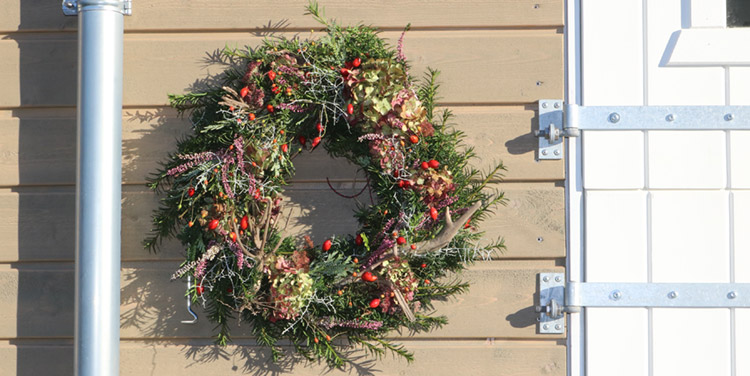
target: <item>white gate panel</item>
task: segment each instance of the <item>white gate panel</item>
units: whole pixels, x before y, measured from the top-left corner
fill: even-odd
[[[580,174],[581,187],[574,179],[568,188],[571,203],[583,196],[581,224],[571,215],[571,248],[578,248],[577,231],[582,230],[582,277],[575,273],[579,265],[571,258],[571,280],[585,282],[692,283],[750,283],[750,131],[691,131],[623,130],[613,121],[611,130],[584,130],[570,155],[576,158],[571,175]],[[572,77],[580,77],[580,106],[671,105],[750,105],[750,62],[727,64],[690,63],[683,54],[670,65],[671,54],[684,28],[726,28],[724,0],[641,0],[605,1],[570,1],[580,7],[580,70]],[[584,356],[581,365],[575,357],[570,368],[577,375],[679,376],[750,375],[750,338],[750,309],[718,308],[584,308]],[[573,345],[579,333],[571,332]]]
[[[583,46],[588,46],[581,53],[586,71],[586,79],[582,82],[584,101],[589,105],[606,105],[610,104],[631,105],[643,105],[644,66],[642,0],[620,0],[618,1],[584,1],[582,8],[582,29],[586,31],[581,36]],[[613,34],[611,30],[620,30]],[[618,73],[613,75],[613,70]]]

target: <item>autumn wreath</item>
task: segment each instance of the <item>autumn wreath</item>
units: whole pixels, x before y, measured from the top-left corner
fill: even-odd
[[[462,133],[449,127],[450,111],[435,111],[436,71],[430,71],[420,83],[412,83],[402,51],[403,34],[395,50],[387,45],[370,26],[343,27],[326,21],[315,3],[307,11],[327,28],[325,36],[312,40],[288,39],[266,40],[263,45],[246,51],[224,50],[233,65],[218,78],[219,85],[203,92],[169,97],[176,110],[189,113],[194,133],[181,141],[160,172],[155,174],[149,187],[163,194],[162,205],[154,214],[154,235],[145,241],[147,247],[156,249],[162,238],[177,237],[185,247],[186,260],[174,274],[173,279],[190,277],[196,281],[188,293],[193,300],[202,303],[210,320],[218,324],[218,343],[227,344],[232,318],[249,323],[259,344],[269,347],[275,360],[284,353],[279,341],[286,338],[293,349],[310,359],[324,359],[331,366],[341,367],[349,360],[341,353],[342,346],[361,345],[376,355],[393,351],[411,360],[411,353],[385,339],[390,330],[424,331],[447,323],[444,317],[430,315],[433,301],[464,291],[469,285],[444,278],[451,273],[462,270],[478,249],[489,252],[504,248],[501,240],[478,246],[481,236],[475,227],[493,206],[503,201],[503,195],[486,187],[489,181],[500,178],[501,164],[485,175],[468,166],[473,150],[461,146]],[[366,174],[373,205],[360,207],[355,215],[361,227],[354,235],[333,236],[316,246],[309,237],[283,235],[283,188],[294,174],[293,159],[321,145],[332,155],[346,158]]]

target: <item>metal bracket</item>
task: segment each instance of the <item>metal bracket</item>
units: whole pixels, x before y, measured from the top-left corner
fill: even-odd
[[[563,273],[540,273],[538,276],[538,286],[539,304],[536,308],[536,312],[539,314],[537,328],[539,334],[560,334],[564,333],[565,327],[565,318],[563,311],[565,288],[565,278]]]
[[[576,128],[570,128],[565,126],[565,111],[563,111],[563,102],[560,100],[540,100],[538,114],[538,130],[534,130],[534,134],[538,139],[538,147],[537,160],[558,160],[562,158],[562,153],[563,137],[578,137],[578,132]]]
[[[89,9],[113,9],[121,13],[126,16],[132,15],[132,0],[62,0],[62,11],[65,16],[77,16],[84,8]]]
[[[566,282],[563,273],[539,273],[538,278],[539,305],[534,308],[539,315],[538,334],[563,334],[565,324],[564,313],[578,313],[582,308],[605,307],[612,308],[621,307],[670,308],[750,308],[750,283],[624,283]]]

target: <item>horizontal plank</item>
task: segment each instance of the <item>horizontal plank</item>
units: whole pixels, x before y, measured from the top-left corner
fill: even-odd
[[[563,89],[562,35],[555,30],[487,30],[465,31],[434,30],[410,32],[404,47],[407,56],[413,63],[412,73],[419,75],[429,66],[441,70],[442,100],[448,103],[530,103],[542,98],[561,98]],[[225,46],[258,46],[266,36],[229,33],[190,34],[160,33],[156,34],[127,34],[124,43],[124,88],[123,101],[126,106],[156,106],[167,104],[167,93],[181,93],[192,87],[202,87],[207,76],[223,72],[223,67],[212,60],[212,54]],[[70,106],[76,103],[76,35],[72,33],[31,33],[14,35],[0,41],[0,88],[0,108],[39,106]],[[391,31],[380,34],[391,42],[397,41],[400,33]],[[295,33],[281,33],[277,36],[293,37]]]
[[[538,261],[480,261],[456,278],[472,284],[469,292],[435,305],[435,314],[445,315],[450,323],[442,329],[413,335],[418,338],[556,338],[547,336],[540,337],[535,333],[536,315],[533,308],[537,273],[543,272],[563,272],[552,260]],[[0,308],[0,338],[65,338],[73,336],[74,269],[72,263],[6,265],[0,266],[0,281],[4,287],[3,292],[4,303]],[[123,265],[121,285],[121,338],[214,338],[214,324],[208,321],[202,309],[195,307],[200,319],[195,325],[184,325],[179,322],[190,318],[185,308],[184,282],[170,282],[170,276],[179,266],[179,262],[162,261],[158,262],[128,262]],[[235,338],[248,338],[252,336],[248,325],[238,321],[233,324],[232,333]],[[397,338],[413,336],[408,332],[391,334]]]
[[[5,218],[0,224],[0,239],[6,240],[0,249],[0,262],[33,261],[71,261],[74,256],[75,200],[73,187],[41,188],[26,187],[10,190],[0,189],[0,217]],[[486,239],[504,238],[508,249],[500,258],[528,259],[564,257],[564,190],[553,183],[507,183],[499,186],[509,199],[508,205],[496,208],[496,214],[483,223],[480,229],[486,232]],[[287,192],[288,199],[283,213],[293,216],[285,233],[311,236],[317,243],[333,234],[347,234],[356,231],[356,221],[349,214],[356,208],[357,200],[367,204],[369,196],[349,200],[339,197],[323,183],[293,185]],[[123,193],[122,216],[122,256],[124,260],[181,259],[181,247],[177,241],[164,242],[161,253],[152,254],[142,248],[141,243],[151,229],[150,214],[158,205],[158,197],[144,188],[127,186]],[[352,188],[352,183],[334,183],[334,187],[344,194],[351,194],[360,190],[359,186]]]
[[[0,111],[0,186],[37,185],[63,185],[75,183],[76,163],[76,130],[75,109],[33,109]],[[466,133],[466,145],[474,147],[478,157],[473,161],[476,167],[486,171],[501,160],[508,169],[505,176],[505,181],[552,180],[564,180],[563,161],[536,162],[533,155],[538,141],[532,134],[535,111],[531,106],[458,106],[453,108],[455,127]],[[123,111],[123,183],[144,184],[147,178],[175,147],[176,140],[188,134],[191,128],[188,120],[179,118],[171,108],[127,109]],[[342,159],[331,159],[322,148],[310,153],[303,153],[294,160],[297,170],[294,181],[353,180],[357,175],[357,168]]]
[[[162,375],[223,375],[241,373],[284,375],[371,375],[375,374],[423,376],[446,375],[512,375],[516,376],[565,375],[566,365],[565,345],[557,341],[540,341],[526,342],[493,340],[489,339],[470,341],[403,341],[404,345],[415,354],[416,360],[412,364],[389,355],[377,361],[360,350],[353,350],[346,355],[355,361],[356,367],[350,366],[343,370],[330,371],[322,365],[307,362],[294,358],[278,364],[270,364],[268,352],[260,349],[251,341],[242,341],[224,348],[218,348],[206,342],[192,341],[188,342],[164,340],[156,341],[123,341],[120,348],[120,376]],[[27,376],[47,375],[52,376],[73,374],[73,345],[68,341],[47,342],[43,341],[1,341],[0,346],[0,363],[8,375]]]
[[[355,24],[359,22],[380,27],[401,28],[410,23],[415,27],[497,27],[539,25],[562,26],[563,0],[472,0],[471,5],[459,0],[434,0],[427,3],[422,0],[401,1],[363,0],[354,3],[342,0],[328,0],[320,4],[325,8],[327,18],[334,18],[345,24]],[[154,30],[225,30],[229,29],[255,31],[262,29],[280,29],[321,27],[312,17],[304,14],[305,0],[286,1],[262,0],[250,2],[242,0],[198,1],[161,0],[144,3],[134,3],[132,16],[125,17],[125,31]],[[0,32],[74,30],[77,26],[77,17],[63,17],[59,3],[45,0],[10,0],[6,10],[0,16]],[[424,8],[429,3],[429,9]]]

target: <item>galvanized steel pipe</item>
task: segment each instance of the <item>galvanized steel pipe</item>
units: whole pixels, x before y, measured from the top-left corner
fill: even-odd
[[[78,74],[76,238],[75,353],[75,374],[81,376],[107,376],[119,374],[120,248],[121,188],[121,152],[123,29],[124,2],[114,1],[78,0]]]

